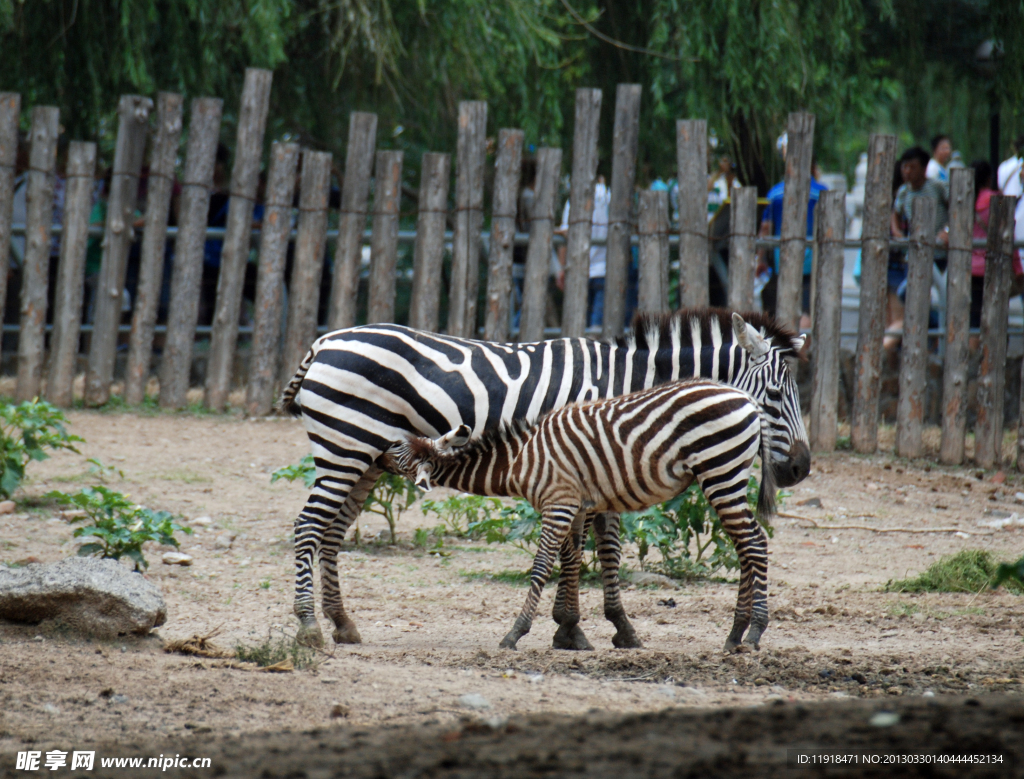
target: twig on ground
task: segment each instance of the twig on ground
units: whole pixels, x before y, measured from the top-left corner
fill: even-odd
[[[815,520],[811,518],[793,514],[779,512],[777,516],[811,523],[815,529],[836,530],[865,530],[880,533],[913,533],[917,534],[938,533],[963,533],[969,535],[992,535],[996,531],[988,531],[966,530],[954,527],[932,528],[905,528],[901,527],[891,528],[881,528],[858,524],[820,524]]]

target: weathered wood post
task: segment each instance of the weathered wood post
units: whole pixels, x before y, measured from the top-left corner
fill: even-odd
[[[18,131],[21,103],[20,95],[16,93],[0,92],[0,268],[8,268],[10,247],[11,243],[14,193],[14,177],[17,157]],[[7,288],[7,272],[0,273],[0,324],[4,319]]]
[[[570,195],[570,204],[561,333],[563,337],[578,337],[584,334],[587,323],[589,269],[596,173],[598,164],[599,119],[602,96],[601,89],[576,89],[574,137]]]
[[[940,449],[940,461],[945,464],[959,465],[964,461],[967,414],[967,399],[966,394],[968,381],[972,246],[975,196],[974,173],[969,169],[953,169],[950,173],[949,241],[947,275],[946,321],[947,328],[945,357],[943,366],[942,415],[942,433]]]
[[[609,340],[622,336],[625,324],[625,307],[629,268],[632,258],[630,244],[633,222],[632,207],[638,143],[640,103],[642,88],[640,84],[618,84],[616,94],[612,157],[612,171],[610,189],[609,218],[607,241],[605,289],[602,330],[602,339]]]
[[[176,161],[182,129],[183,96],[171,93],[159,93],[157,107],[157,133],[151,152],[145,222],[141,251],[141,264],[130,337],[124,396],[129,406],[143,403],[151,366],[153,338],[164,271],[167,228],[174,182]]]
[[[487,103],[482,101],[461,101],[459,107],[456,176],[456,222],[453,240],[453,256],[449,300],[448,333],[455,336],[474,337],[476,329],[476,310],[480,249],[480,235],[483,219],[483,196],[486,135]]]
[[[422,158],[416,238],[414,249],[413,285],[410,304],[409,321],[411,327],[427,331],[437,331],[439,326],[440,295],[443,265],[444,241],[450,174],[450,155],[442,153],[425,153]]]
[[[644,190],[639,193],[638,231],[639,235],[639,261],[638,310],[644,312],[668,311],[669,223],[668,192]]]
[[[106,403],[109,398],[122,313],[123,295],[128,255],[134,236],[133,224],[139,181],[148,133],[149,115],[154,103],[149,98],[133,95],[121,96],[118,110],[119,125],[108,206],[101,264],[96,289],[96,301],[85,388],[85,400],[88,405],[97,406]]]
[[[846,224],[845,192],[825,192],[817,207],[819,212],[816,222],[819,255],[816,271],[818,275],[817,292],[815,300],[811,346],[812,356],[812,396],[810,414],[810,442],[812,450],[828,452],[835,450],[837,431],[837,408],[839,391],[842,278],[844,261],[843,253]],[[730,263],[730,275],[734,266]],[[748,296],[752,297],[752,287]]]
[[[28,177],[26,229],[26,245],[20,301],[20,328],[18,342],[18,366],[16,396],[18,401],[31,400],[39,395],[44,355],[45,326],[48,292],[48,273],[50,258],[57,143],[59,128],[59,108],[38,105],[32,112],[30,163]]]
[[[217,98],[196,98],[190,104],[191,113],[179,211],[178,230],[175,247],[166,338],[160,369],[160,388],[159,403],[162,408],[181,408],[186,406],[197,320],[206,230],[223,102]]]
[[[372,237],[367,319],[369,323],[394,322],[397,257],[397,246],[404,151],[378,151],[376,161],[373,230]]]
[[[69,144],[66,172],[65,203],[59,262],[54,301],[54,327],[52,332],[45,398],[58,407],[69,407],[73,400],[73,383],[78,353],[84,286],[86,252],[96,164],[96,144],[74,141]]]
[[[363,235],[366,226],[369,188],[373,168],[377,126],[377,114],[352,111],[350,118],[345,170],[339,214],[339,234],[335,252],[334,273],[329,309],[329,327],[333,330],[347,328],[355,325]]]
[[[709,255],[707,193],[708,162],[707,157],[707,120],[677,120],[677,164],[679,188],[679,215],[680,299],[682,307],[708,306],[709,301]]]
[[[729,277],[728,308],[739,311],[749,311],[754,309],[754,293],[757,263],[755,245],[757,226],[756,222],[757,194],[756,186],[732,188],[731,199],[729,250]],[[840,261],[840,273],[842,268]]]
[[[317,335],[317,321],[325,246],[332,157],[330,153],[304,150],[302,154],[302,170],[300,186],[299,222],[294,261],[290,280],[288,314],[280,370],[280,385],[286,387]]]
[[[500,129],[499,134],[495,170],[492,210],[484,336],[485,340],[503,342],[509,340],[509,305],[512,287],[512,267],[518,195],[522,165],[523,130],[515,129]]]
[[[896,137],[892,135],[872,134],[869,141],[868,170],[864,208],[861,289],[853,407],[851,417],[851,438],[854,449],[861,453],[873,453],[877,448],[878,413],[885,321],[891,208],[892,204],[892,178],[895,162]]]
[[[930,198],[918,198],[914,201],[910,233],[910,250],[908,254],[908,279],[902,342],[897,415],[897,429],[896,452],[898,456],[913,459],[921,456],[926,384],[928,333],[934,248],[936,202]]]
[[[252,416],[266,415],[271,411],[274,400],[274,386],[281,350],[281,328],[285,262],[291,230],[292,207],[299,154],[299,144],[274,142],[271,149],[264,215],[261,228],[252,350],[246,401],[246,412]]]
[[[520,323],[519,342],[540,341],[543,337],[548,284],[551,265],[551,249],[562,159],[562,149],[544,147],[539,149],[537,155],[537,187],[532,211],[530,215],[530,235],[525,268],[522,313]]]
[[[789,115],[787,130],[787,147],[785,173],[776,318],[782,324],[797,330],[800,322],[802,284],[807,232],[807,219],[813,149],[815,115],[804,112],[794,112]]]
[[[1016,197],[992,196],[986,250],[984,286],[981,320],[981,358],[977,383],[977,415],[975,437],[975,462],[982,468],[1002,467],[1003,420],[1009,291],[1012,278],[1011,262]]]
[[[205,403],[208,408],[220,411],[225,407],[230,388],[246,267],[251,247],[252,217],[258,183],[265,125],[269,107],[272,71],[247,67],[241,101],[235,155],[231,181],[231,196],[221,259],[206,381]]]

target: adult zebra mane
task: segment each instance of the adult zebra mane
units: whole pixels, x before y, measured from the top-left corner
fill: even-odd
[[[717,320],[723,343],[733,342],[732,310],[718,308],[703,307],[685,309],[667,313],[640,312],[636,314],[631,325],[631,332],[624,338],[618,339],[618,344],[625,347],[634,346],[639,349],[648,349],[654,346],[665,348],[677,333],[682,348],[693,346],[690,322],[695,318],[699,320],[702,344],[710,344],[712,322]],[[785,353],[799,357],[799,349],[794,341],[796,334],[776,321],[772,315],[764,312],[740,312],[746,322],[764,333],[774,347]]]

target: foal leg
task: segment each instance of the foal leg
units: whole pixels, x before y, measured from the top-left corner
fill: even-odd
[[[576,518],[560,549],[561,570],[553,613],[553,618],[559,625],[553,640],[553,649],[594,650],[578,623],[580,619],[579,594],[579,574],[582,560],[583,548],[593,517],[589,512]]]
[[[580,508],[579,500],[566,499],[548,505],[542,508],[542,528],[541,537],[531,573],[531,584],[527,600],[511,631],[500,641],[499,648],[515,649],[519,639],[530,631],[532,624],[543,589],[549,578],[552,571],[555,557],[558,553]]]
[[[616,627],[616,632],[612,639],[613,645],[618,648],[642,648],[642,643],[628,619],[620,599],[619,574],[621,555],[621,547],[619,537],[620,519],[617,513],[604,512],[596,515],[594,525],[598,557],[602,568],[602,580],[604,596],[604,616]]]
[[[374,486],[381,471],[372,465],[352,489],[342,508],[327,530],[319,549],[319,559],[321,575],[322,610],[335,626],[332,636],[336,644],[361,644],[361,637],[355,624],[345,612],[340,591],[340,584],[337,566],[337,556],[348,529],[359,516],[367,496]]]

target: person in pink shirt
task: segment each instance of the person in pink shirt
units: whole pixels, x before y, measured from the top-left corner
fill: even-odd
[[[992,170],[990,163],[984,160],[978,160],[971,165],[975,172],[975,190],[976,194],[973,238],[986,240],[989,222],[991,197],[1000,193],[998,189],[993,189]],[[970,319],[971,328],[979,328],[982,307],[986,258],[986,250],[982,248],[975,248],[972,253],[971,273],[972,277]],[[1013,260],[1013,270],[1018,282],[1023,274],[1019,254],[1015,252]]]

